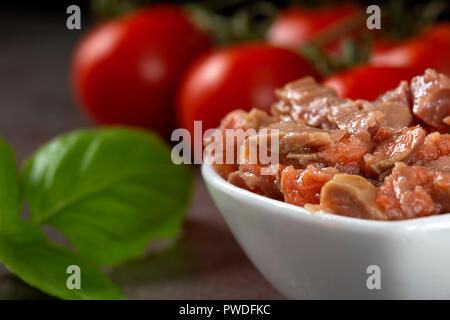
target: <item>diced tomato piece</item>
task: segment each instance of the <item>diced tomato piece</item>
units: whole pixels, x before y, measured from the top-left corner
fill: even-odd
[[[338,171],[337,169],[331,167],[320,169],[311,165],[303,170],[298,170],[291,166],[284,169],[281,174],[281,191],[284,195],[285,202],[300,206],[304,206],[306,204],[319,204],[320,200],[320,193],[324,184],[331,180]]]

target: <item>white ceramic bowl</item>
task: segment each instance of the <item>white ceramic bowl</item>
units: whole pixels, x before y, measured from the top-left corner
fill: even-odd
[[[291,299],[450,299],[450,214],[402,221],[371,221],[323,213],[312,213],[302,208],[261,196],[237,187],[223,180],[210,165],[204,164],[202,168],[202,174],[213,199],[242,248],[258,269],[282,294]],[[375,276],[379,281],[380,289],[369,289],[367,284],[376,285]],[[380,267],[378,273],[377,267],[367,268],[373,265]]]

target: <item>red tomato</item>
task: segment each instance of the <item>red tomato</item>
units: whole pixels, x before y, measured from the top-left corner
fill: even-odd
[[[178,93],[177,110],[178,121],[179,125],[193,132],[193,120],[202,120],[202,128],[206,129],[218,126],[222,118],[229,112],[237,108],[248,110],[254,107],[267,110],[275,100],[274,90],[281,87],[288,82],[307,75],[317,76],[316,72],[308,62],[292,51],[264,44],[255,43],[233,46],[215,51],[201,57],[191,66],[183,80]]]
[[[416,37],[397,43],[382,42],[376,43],[371,59],[371,64],[376,65],[403,67],[411,67],[423,70],[427,68],[432,68],[439,72],[446,74],[450,76],[450,24],[438,24],[422,34]]]
[[[173,105],[176,88],[181,77],[188,65],[196,56],[211,46],[207,36],[201,32],[191,23],[186,15],[180,8],[173,6],[160,6],[138,11],[122,18],[116,19],[101,25],[90,31],[77,47],[73,63],[73,81],[77,97],[88,114],[100,124],[119,124],[139,126],[152,129],[167,136],[173,127],[174,121]]]
[[[312,9],[301,7],[291,7],[284,10],[276,17],[267,34],[267,39],[269,43],[280,46],[293,49],[297,49],[302,45],[312,40],[331,29],[341,26],[362,12],[358,7],[350,4],[341,4]]]
[[[433,40],[441,41],[450,42],[450,22],[442,22],[433,26],[428,30],[424,33],[424,36],[429,39]]]
[[[363,65],[355,68],[350,69],[334,75],[324,80],[323,85],[330,87],[336,90],[338,96],[342,98],[374,100],[380,95],[385,92],[396,87],[402,80],[410,81],[413,76],[421,74],[422,70],[410,68],[387,67]]]

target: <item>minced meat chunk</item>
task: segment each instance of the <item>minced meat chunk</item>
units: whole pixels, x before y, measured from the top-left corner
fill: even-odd
[[[431,69],[427,69],[424,75],[414,77],[411,82],[411,86],[413,97],[413,113],[416,116],[432,128],[445,132],[450,132],[450,83],[450,79],[444,75],[437,72]]]
[[[275,199],[283,200],[283,195],[280,189],[281,170],[286,166],[276,165],[271,168],[255,164],[254,165],[248,164],[241,164],[238,170],[228,175],[228,181],[235,185],[253,192]],[[262,174],[261,168],[269,169],[270,174]]]
[[[401,162],[408,163],[424,142],[426,134],[425,130],[419,126],[407,128],[393,135],[376,146],[372,154],[367,153],[364,157],[366,173],[370,176],[380,176],[385,171],[393,167],[396,162]]]
[[[328,129],[333,127],[328,118],[331,107],[342,104],[345,100],[338,98],[336,93],[333,89],[319,85],[312,77],[306,77],[290,83],[284,87],[275,91],[279,101],[272,106],[271,113],[276,119],[284,121],[289,120],[301,121],[309,126]]]
[[[209,157],[211,157],[214,166],[216,170],[223,178],[227,179],[230,174],[238,169],[238,159],[240,144],[244,141],[238,141],[234,136],[230,139],[227,139],[226,130],[236,130],[240,129],[244,131],[251,129],[255,129],[256,130],[265,127],[274,122],[274,121],[266,112],[256,109],[252,109],[249,113],[239,109],[231,112],[222,120],[219,129],[222,134],[222,151],[219,155],[209,151]],[[226,150],[233,150],[233,160],[229,164],[226,158],[227,153]],[[205,149],[214,142],[214,139],[205,141]]]
[[[364,178],[358,175],[338,174],[331,180],[324,185],[320,197],[320,210],[346,216],[376,220],[386,220],[386,216],[379,208],[376,203],[377,188]]]

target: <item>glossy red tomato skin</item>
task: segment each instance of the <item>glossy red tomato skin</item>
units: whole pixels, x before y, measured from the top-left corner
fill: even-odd
[[[195,57],[210,47],[210,41],[207,35],[197,29],[188,19],[185,13],[179,7],[166,5],[141,10],[127,16],[107,22],[97,27],[86,35],[76,49],[72,67],[72,71],[75,93],[84,110],[99,124],[119,124],[136,126],[153,129],[166,137],[174,127],[174,114],[173,105],[176,88],[184,71]]]
[[[286,83],[308,75],[319,77],[311,65],[296,53],[287,49],[280,48],[260,43],[237,45],[211,52],[201,57],[190,67],[185,76],[178,91],[177,108],[178,124],[192,132],[194,120],[201,120],[203,129],[217,127],[224,116],[229,112],[237,108],[249,110],[253,107],[269,111],[271,105],[275,100],[275,89],[282,87]]]
[[[335,89],[339,97],[343,98],[358,99],[362,99],[371,101],[376,99],[380,95],[394,88],[403,80],[410,81],[412,77],[421,73],[421,69],[410,68],[390,67],[363,65],[336,74],[324,80],[321,84]]]
[[[280,12],[269,29],[267,35],[267,41],[271,44],[293,49],[297,49],[308,42],[312,40],[326,30],[355,17],[362,10],[355,5],[343,3],[345,4],[333,5],[314,9],[295,6],[286,8]]]
[[[399,42],[395,42],[379,41],[375,46],[370,61],[371,64],[376,65],[402,67],[411,67],[421,69],[432,68],[439,72],[443,73],[450,76],[450,23],[442,23],[432,27],[418,36]]]

